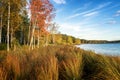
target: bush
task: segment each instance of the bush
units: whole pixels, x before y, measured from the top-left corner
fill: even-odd
[[[7,44],[0,44],[0,50],[6,50],[7,48]]]

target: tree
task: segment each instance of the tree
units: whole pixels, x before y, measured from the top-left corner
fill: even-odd
[[[0,43],[1,45],[2,35],[2,15],[1,13],[0,24]]]
[[[25,8],[26,4],[26,0],[0,0],[0,4],[2,5],[3,11],[2,13],[4,13],[2,17],[3,18],[2,21],[2,25],[3,25],[2,29],[3,27],[6,32],[7,40],[7,51],[9,51],[10,42],[11,44],[16,30],[19,28],[21,22],[21,18],[20,15],[22,14],[20,14],[24,6]]]
[[[19,29],[19,33],[20,31],[19,36],[21,37],[17,38],[20,40],[20,44],[24,44],[24,45],[28,43],[28,35],[30,23],[29,25],[29,19],[27,14],[28,14],[25,8],[22,12],[21,18],[22,20],[21,26],[20,24]]]
[[[81,40],[78,38],[75,39],[75,44],[81,44]]]
[[[35,31],[39,30],[38,32],[40,32],[36,35],[38,35],[38,43],[39,41],[39,33],[43,32],[41,33],[47,33],[47,30],[49,23],[53,17],[52,11],[53,13],[54,9],[52,5],[49,1],[50,0],[31,0],[30,2],[30,6],[31,18],[31,22],[32,28],[31,32],[30,45],[30,49],[32,47],[33,50],[32,44],[33,46],[33,42]],[[36,29],[37,27],[37,30]]]
[[[52,42],[54,45],[55,41],[55,34],[57,33],[59,26],[58,24],[54,22],[54,23],[51,24],[49,28],[50,34],[51,32]]]
[[[2,28],[3,24],[2,26],[3,18],[3,9],[1,1],[0,3],[0,43],[1,45],[2,35]]]
[[[56,44],[62,44],[62,34],[55,34],[55,38]]]
[[[68,44],[72,44],[73,43],[72,36],[67,36],[67,42]]]
[[[10,21],[10,0],[8,3],[8,20],[7,33],[7,51],[9,51],[9,33]]]

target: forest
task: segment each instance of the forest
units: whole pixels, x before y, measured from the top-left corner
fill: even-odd
[[[81,42],[79,38],[74,38],[76,37],[69,36],[62,34],[58,31],[59,26],[60,27],[57,23],[52,21],[55,17],[55,9],[53,5],[51,4],[49,0],[43,0],[45,1],[37,0],[29,0],[31,1],[23,0],[0,0],[0,49],[3,50],[7,49],[8,52],[10,49],[14,49],[18,47],[19,46],[24,46],[22,45],[30,46],[28,47],[32,49],[35,47],[39,48],[39,46],[44,46],[52,44],[80,44]]]
[[[57,29],[57,25],[56,23],[52,23],[52,21],[55,15],[55,10],[53,6],[50,2],[49,0],[42,0],[44,1],[38,0],[5,0],[0,0],[0,44],[4,44],[2,45],[6,46],[8,52],[11,48],[18,46],[16,45],[29,45],[29,47],[33,49],[33,45],[38,46],[39,48],[40,42],[41,37],[43,38],[47,46],[47,39],[50,34],[54,34],[56,29]]]
[[[112,43],[116,41],[109,41],[111,42],[104,40],[88,40],[76,38],[75,37],[64,34],[60,34],[59,30],[58,30],[60,26],[55,22],[52,21],[54,20],[56,13],[56,11],[54,7],[49,0],[43,0],[45,1],[37,0],[0,0],[0,50],[5,50],[9,51],[10,49],[14,49],[18,47],[18,46],[22,46],[24,45],[29,46],[30,49],[32,49],[36,47],[39,48],[39,46],[53,45],[57,44],[62,45],[60,44],[69,45],[83,44],[94,43]],[[117,42],[119,42],[118,40]]]

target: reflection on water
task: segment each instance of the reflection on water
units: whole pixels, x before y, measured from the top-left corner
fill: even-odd
[[[97,53],[109,55],[120,55],[120,43],[117,43],[113,44],[84,44],[77,46],[79,47],[86,50],[91,50]]]

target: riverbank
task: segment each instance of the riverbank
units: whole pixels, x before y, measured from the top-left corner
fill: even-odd
[[[90,51],[86,51],[76,47],[72,46],[46,46],[48,47],[43,47],[29,51],[27,47],[22,48],[15,51],[11,51],[8,53],[5,52],[7,51],[1,51],[0,54],[0,80],[120,80],[120,57],[116,56],[106,56],[93,53],[95,52]]]
[[[107,43],[105,44],[86,44],[78,45],[76,46],[81,48],[81,49],[94,51],[95,53],[100,54],[109,55],[116,56],[120,56],[120,43],[108,43],[110,44]]]

